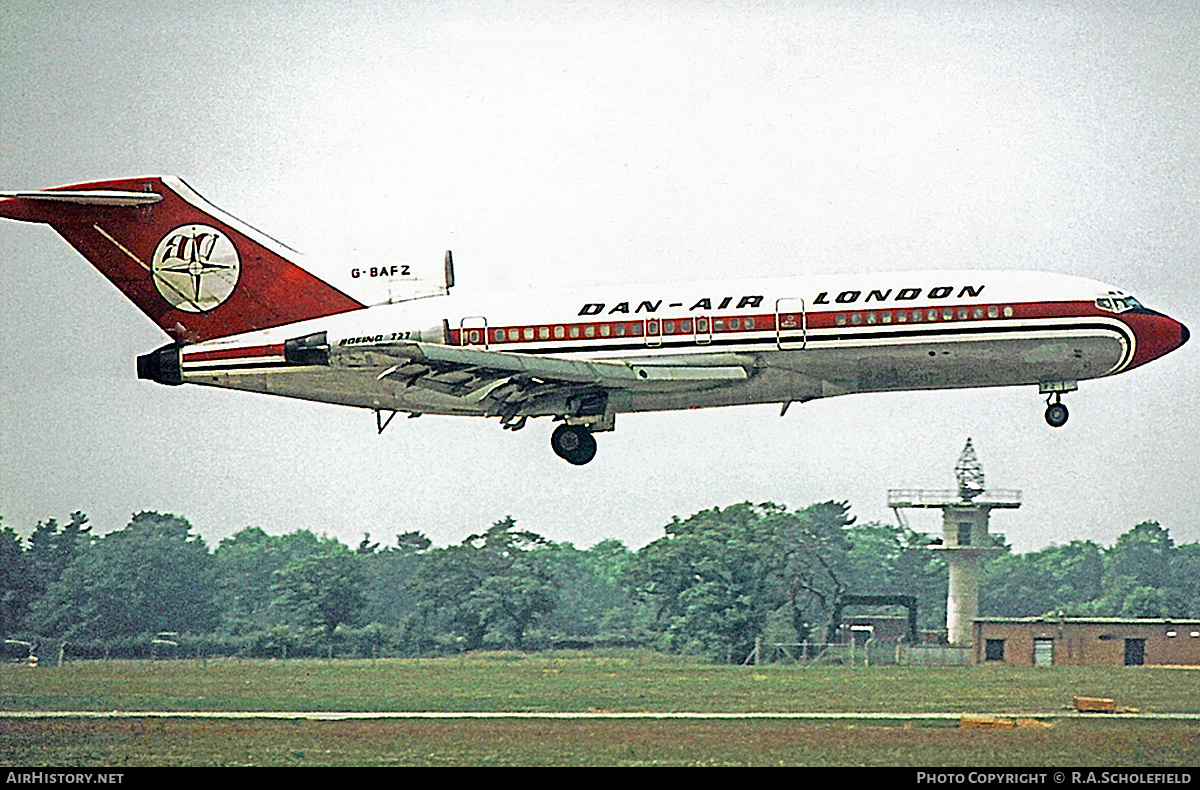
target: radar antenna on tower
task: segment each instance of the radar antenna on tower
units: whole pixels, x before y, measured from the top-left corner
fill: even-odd
[[[994,509],[1014,509],[1020,507],[1021,495],[1019,491],[985,490],[983,470],[969,438],[954,468],[959,488],[952,490],[893,489],[888,491],[888,504],[895,512],[902,527],[907,528],[901,511],[908,508],[938,509],[942,511],[942,537],[929,547],[943,553],[949,569],[947,609],[947,631],[950,644],[967,645],[973,641],[972,626],[978,612],[978,596],[982,566],[986,555],[1003,551],[1003,547],[989,531],[990,511]]]
[[[982,466],[977,457],[970,438],[968,438],[965,446],[958,459],[955,470],[960,496],[964,501],[971,501],[985,490],[985,481]]]

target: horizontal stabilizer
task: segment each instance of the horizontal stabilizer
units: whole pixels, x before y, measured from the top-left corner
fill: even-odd
[[[83,205],[112,206],[136,206],[151,205],[162,201],[162,196],[156,193],[113,190],[42,190],[40,191],[30,191],[0,192],[0,198],[13,198],[27,200],[49,201]]]

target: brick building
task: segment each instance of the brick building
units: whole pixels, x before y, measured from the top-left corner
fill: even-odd
[[[1057,665],[1200,665],[1200,620],[1094,618],[1074,617],[1045,617],[999,618],[984,617],[974,619],[974,664]]]

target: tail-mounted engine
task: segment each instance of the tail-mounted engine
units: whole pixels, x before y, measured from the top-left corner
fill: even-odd
[[[171,344],[137,358],[137,374],[139,379],[149,380],[168,385],[183,385],[181,361],[181,345]]]
[[[289,364],[304,365],[315,365],[328,366],[330,354],[326,331],[284,341],[284,358]]]

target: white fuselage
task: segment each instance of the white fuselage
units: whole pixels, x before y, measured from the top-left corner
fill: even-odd
[[[454,294],[383,305],[184,347],[182,362],[183,381],[373,408],[419,413],[484,414],[478,393],[445,394],[391,379],[286,363],[281,346],[288,339],[323,331],[331,347],[363,349],[410,341],[536,356],[635,362],[642,365],[710,366],[741,363],[750,373],[742,381],[717,384],[710,381],[614,394],[614,411],[650,411],[751,403],[782,403],[855,392],[1075,382],[1116,373],[1136,364],[1138,337],[1127,313],[1099,307],[1099,299],[1126,299],[1126,293],[1096,281],[1063,275],[994,271],[935,271],[665,284],[638,284],[502,294]]]

